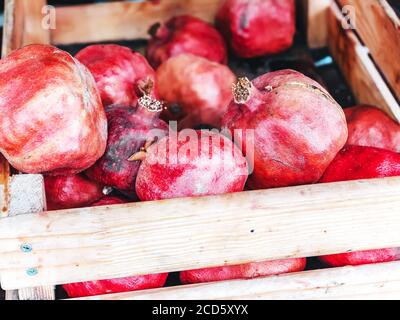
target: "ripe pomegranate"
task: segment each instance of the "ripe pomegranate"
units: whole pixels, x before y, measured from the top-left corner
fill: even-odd
[[[396,176],[400,176],[400,154],[395,153],[390,151],[376,148],[359,146],[346,146],[337,156],[326,171],[321,181],[326,183],[331,182],[387,177]],[[358,265],[393,261],[400,258],[400,248],[392,248],[390,249],[373,250],[323,256],[319,259],[326,264],[333,267],[339,267],[347,265]]]
[[[243,150],[254,149],[254,157],[249,156],[249,162],[254,164],[254,171],[249,180],[249,188],[258,189],[315,183],[320,179],[327,167],[344,145],[347,139],[347,127],[343,110],[334,100],[322,86],[300,73],[290,70],[283,70],[266,74],[256,79],[252,83],[245,78],[240,79],[234,90],[235,99],[231,104],[228,111],[223,120],[223,126],[232,131],[239,129],[254,129],[254,141],[248,146],[244,141],[246,136],[232,133],[243,146]]]
[[[306,266],[306,258],[300,258],[296,259],[293,259],[270,261],[255,263],[251,263],[233,266],[228,266],[187,271],[181,272],[180,275],[181,282],[184,284],[191,284],[209,282],[223,281],[241,279],[251,279],[261,277],[265,277],[287,273],[298,272],[303,271]]]
[[[62,286],[70,298],[76,298],[81,297],[101,295],[115,293],[126,292],[150,289],[163,287],[165,284],[169,273],[163,273],[165,274],[148,275],[113,279],[109,280],[104,280],[94,281],[66,284]]]
[[[85,207],[100,199],[104,196],[103,189],[105,193],[106,191],[101,184],[91,181],[86,177],[82,175],[74,175],[70,176],[46,176],[44,180],[47,204],[47,210],[58,210]]]
[[[296,30],[295,19],[295,0],[225,0],[217,15],[217,26],[230,44],[233,50],[239,57],[250,58],[266,55],[279,53],[286,50],[292,46]]]
[[[157,79],[159,86],[159,92],[160,98],[168,103],[168,111],[163,113],[163,118],[168,121],[179,121],[179,129],[190,128],[195,128],[200,125],[209,125],[219,129],[221,125],[221,120],[232,98],[231,85],[236,81],[236,77],[228,67],[191,54],[184,54],[170,59],[160,66],[157,71]]]
[[[92,204],[92,207],[101,206],[105,206],[121,204],[127,203],[128,201],[119,197],[115,196],[105,196],[98,201]]]
[[[79,52],[75,57],[89,68],[95,79],[100,92],[103,103],[105,107],[114,104],[131,106],[135,106],[138,100],[141,96],[141,92],[140,87],[143,81],[155,81],[155,75],[154,71],[142,55],[133,51],[129,48],[117,45],[95,45],[89,46]]]
[[[356,146],[347,146],[342,150],[341,150],[327,169],[320,181],[322,183],[356,180],[380,178],[398,176],[400,176],[400,154],[387,150],[370,147]]]
[[[348,144],[353,145],[366,146],[380,148],[390,150],[396,152],[400,152],[400,126],[382,111],[374,107],[362,105],[358,106],[344,110],[347,118],[349,133]]]
[[[168,125],[158,118],[161,104],[157,101],[152,99],[149,95],[145,94],[139,101],[136,109],[129,106],[110,106],[106,108],[106,112],[109,126],[108,139],[106,151],[102,158],[97,161],[93,166],[86,171],[87,176],[96,181],[104,185],[129,193],[134,193],[136,176],[140,165],[141,158],[130,160],[131,156],[139,152],[141,148],[146,147],[158,138],[165,136],[168,132]]]
[[[120,278],[107,280],[91,281],[67,284],[62,286],[70,298],[74,298],[99,295],[133,291],[149,289],[163,287],[168,277],[168,273],[163,274],[149,275]],[[93,204],[92,207],[127,203],[124,199],[117,197],[112,197],[108,196]]]
[[[106,147],[107,133],[107,125],[106,118],[95,83],[92,76],[88,70],[68,53],[48,45],[30,45],[14,52],[0,62],[0,151],[17,170],[27,173],[41,173],[55,175],[70,175],[78,173],[86,169],[102,156]]]
[[[211,25],[198,18],[188,15],[180,15],[172,18],[164,24],[157,23],[149,30],[152,37],[149,42],[147,50],[147,58],[151,65],[156,68],[171,57],[187,53],[203,57],[212,61],[223,64],[227,64],[227,50],[224,40],[217,30]]]
[[[163,138],[156,144],[150,147],[147,151],[146,157],[141,164],[136,181],[136,191],[139,198],[144,201],[196,196],[202,196],[238,192],[243,190],[248,174],[247,163],[241,152],[229,139],[215,132],[204,131],[184,130],[178,134]]]

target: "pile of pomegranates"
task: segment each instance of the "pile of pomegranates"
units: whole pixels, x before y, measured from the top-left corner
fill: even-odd
[[[47,209],[56,210],[101,206],[124,205],[130,201],[150,201],[186,197],[195,197],[240,192],[246,189],[263,189],[361,179],[400,176],[400,126],[376,107],[356,106],[345,111],[321,84],[294,70],[283,70],[261,74],[251,81],[234,73],[228,65],[227,43],[239,58],[250,58],[279,53],[292,47],[295,31],[295,0],[224,0],[216,18],[216,27],[193,16],[182,15],[152,26],[145,56],[127,47],[111,44],[90,45],[75,56],[49,45],[30,45],[14,52],[0,62],[0,151],[15,169],[25,173],[40,173],[44,175]],[[305,270],[307,258],[299,258],[202,269],[180,272],[180,279],[183,284],[262,277]],[[168,276],[161,274],[67,284],[63,286],[70,298],[163,287]],[[400,248],[322,256],[319,260],[330,266],[356,265],[396,260],[400,257]],[[212,130],[198,130],[204,126],[216,128]]]

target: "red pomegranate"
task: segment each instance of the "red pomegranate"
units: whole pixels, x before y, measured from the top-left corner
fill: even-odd
[[[251,263],[233,266],[228,266],[187,271],[181,272],[180,275],[181,282],[184,284],[190,284],[210,282],[223,281],[239,279],[251,279],[260,277],[264,277],[282,274],[286,273],[299,272],[304,270],[306,266],[306,258],[299,258],[297,259],[293,259],[270,261],[255,263]]]
[[[253,141],[245,143],[245,135],[235,134],[237,141],[243,145],[243,150],[250,154],[248,161],[254,165],[254,171],[249,180],[249,188],[259,189],[315,183],[319,180],[330,163],[345,144],[347,139],[347,127],[343,110],[326,91],[316,82],[300,73],[290,70],[284,70],[266,74],[256,79],[252,83],[246,79],[240,79],[234,90],[235,100],[231,104],[228,111],[223,120],[223,125],[231,131],[238,130],[254,130],[254,137]]]
[[[41,173],[55,175],[70,175],[78,173],[88,168],[103,155],[106,146],[107,136],[107,125],[106,118],[94,80],[89,71],[75,59],[67,53],[54,47],[46,45],[30,45],[14,52],[0,62],[0,151],[17,170],[27,173]]]
[[[128,201],[119,197],[115,196],[106,196],[104,197],[92,204],[92,207],[101,206],[105,206],[121,204],[127,203]]]
[[[184,130],[175,136],[171,135],[162,139],[156,144],[149,148],[139,170],[136,182],[136,193],[141,200],[146,201],[184,197],[202,196],[238,192],[243,190],[248,174],[247,163],[240,150],[227,138],[217,133],[205,131]]]
[[[296,30],[295,19],[295,0],[225,0],[217,15],[217,26],[230,44],[233,50],[239,57],[248,58],[256,57],[269,54],[276,54],[286,50],[292,46]]]
[[[326,171],[321,181],[324,183],[342,181],[400,176],[400,154],[395,153],[390,151],[376,148],[359,146],[346,146],[337,156]],[[335,267],[339,267],[347,265],[358,265],[385,262],[393,261],[400,258],[400,248],[394,248],[392,249],[372,250],[368,251],[356,252],[324,256],[320,257],[321,261],[330,266]]]
[[[178,55],[187,53],[203,57],[212,61],[223,64],[227,64],[227,52],[224,40],[217,30],[211,25],[198,18],[188,15],[180,15],[172,18],[164,24],[155,24],[150,30],[152,38],[150,39],[147,50],[147,58],[151,65],[156,68],[170,58]]]
[[[62,286],[70,298],[74,298],[107,294],[125,292],[149,289],[163,287],[168,277],[168,273],[163,274],[149,275],[120,278],[107,280],[91,281],[67,284]],[[92,207],[127,203],[124,199],[117,197],[105,197],[92,205]]]
[[[157,100],[153,100],[150,95],[146,95],[140,99],[136,108],[128,106],[110,106],[106,108],[109,129],[107,146],[105,154],[90,168],[86,172],[87,176],[96,181],[102,184],[130,194],[134,193],[136,176],[140,165],[141,157],[130,160],[131,156],[138,153],[140,150],[168,133],[168,125],[163,121],[158,118],[161,110],[161,105]]]
[[[200,125],[209,125],[216,128],[220,128],[221,124],[221,120],[232,98],[232,84],[236,81],[236,77],[228,67],[194,55],[184,54],[170,59],[160,66],[157,71],[157,79],[159,86],[159,94],[161,99],[168,103],[168,111],[163,113],[163,118],[168,121],[179,121],[178,125],[178,129],[195,128]]]
[[[95,79],[100,92],[103,103],[105,107],[114,104],[131,106],[135,106],[141,95],[140,87],[143,81],[155,81],[155,75],[154,71],[142,55],[133,51],[129,48],[117,45],[94,45],[87,47],[79,52],[75,57],[89,68]]]
[[[47,210],[58,210],[85,207],[100,199],[104,196],[103,190],[103,186],[95,182],[91,181],[86,177],[82,175],[73,175],[71,176],[46,176],[44,179],[47,204]]]
[[[357,106],[344,110],[347,118],[349,134],[348,143],[350,145],[368,146],[390,150],[396,152],[400,152],[400,125],[393,120],[382,111],[374,107],[361,105],[362,106]]]
[[[347,146],[342,150],[341,150],[327,169],[320,181],[322,183],[345,181],[380,178],[396,176],[400,176],[400,154],[387,150],[370,147],[356,146]]]

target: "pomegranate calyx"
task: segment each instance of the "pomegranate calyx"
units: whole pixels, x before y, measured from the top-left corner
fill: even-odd
[[[250,80],[246,77],[241,77],[243,78],[239,78],[236,84],[233,84],[233,88],[232,89],[235,103],[240,104],[244,104],[248,102],[250,98],[251,92],[251,90],[253,86]]]

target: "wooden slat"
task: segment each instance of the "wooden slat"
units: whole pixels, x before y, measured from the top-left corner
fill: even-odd
[[[372,56],[375,61],[384,74],[398,99],[400,100],[400,62],[399,58],[400,50],[400,19],[386,0],[338,0],[342,6],[349,5],[353,6],[355,10],[356,20],[356,30],[363,42],[369,49]]]
[[[42,175],[32,175],[22,174],[20,175],[14,175],[10,180],[9,195],[9,216],[12,217],[22,215],[29,213],[37,213],[42,212],[46,207],[44,185],[44,181]],[[29,288],[22,289],[20,290],[6,291],[6,300],[55,300],[55,291],[53,286],[41,286],[43,287]]]
[[[164,0],[160,1],[150,1],[138,3],[119,1],[111,3],[105,3],[86,5],[72,6],[57,8],[57,28],[52,30],[51,37],[52,44],[65,44],[107,41],[128,40],[143,38],[148,38],[148,31],[151,25],[157,22],[165,21],[175,15],[187,13],[198,17],[212,23],[222,0],[204,0],[200,1],[192,0]]]
[[[57,284],[89,280],[103,279],[153,273],[176,271],[273,259],[308,256],[400,246],[400,217],[398,210],[400,203],[400,177],[378,180],[358,181],[249,192],[205,198],[168,200],[155,203],[137,203],[105,208],[90,208],[9,218],[0,220],[0,268],[2,285],[6,290],[31,286]],[[24,243],[29,243],[34,250],[30,253],[23,253],[19,247]],[[35,276],[26,275],[29,268],[37,268],[38,272]]]
[[[329,47],[335,60],[340,67],[359,104],[367,104],[374,105],[380,108],[396,120],[400,122],[400,107],[398,103],[374,64],[369,55],[368,49],[361,44],[352,30],[342,28],[342,22],[343,16],[335,2],[331,4],[328,17]]]
[[[307,42],[309,47],[313,49],[326,47],[328,43],[327,15],[330,4],[332,0],[303,0],[303,6],[305,13],[306,24],[307,34]]]
[[[0,207],[1,217],[5,217],[8,216],[8,199],[9,191],[8,193],[9,179],[9,164],[5,159],[0,153]]]
[[[81,298],[76,300],[237,300],[254,300],[261,299],[265,300],[332,299],[400,299],[400,262],[331,269],[318,270],[251,280],[239,280],[159,289],[137,292],[132,292]]]
[[[42,27],[42,21],[44,17],[42,13],[42,8],[47,4],[47,0],[5,0],[5,6],[4,25],[3,36],[2,55],[5,56],[14,50],[29,44],[36,43],[46,44],[50,43],[50,30]]]

